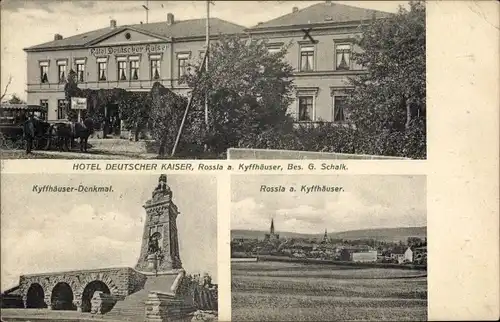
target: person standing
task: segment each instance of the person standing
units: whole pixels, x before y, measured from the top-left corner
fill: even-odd
[[[26,154],[30,154],[32,150],[33,144],[33,140],[35,136],[35,131],[34,116],[31,114],[24,124],[24,134],[26,142]]]

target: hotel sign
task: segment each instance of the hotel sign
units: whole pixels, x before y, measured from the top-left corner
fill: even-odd
[[[130,54],[153,53],[160,53],[166,51],[168,45],[164,44],[151,44],[153,45],[147,44],[149,45],[140,45],[118,46],[111,47],[91,48],[90,51],[90,55],[97,56],[117,55],[126,54]]]
[[[71,109],[82,110],[86,110],[87,108],[87,98],[73,97],[71,97]]]

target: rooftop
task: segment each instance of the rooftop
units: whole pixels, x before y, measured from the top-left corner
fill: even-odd
[[[385,18],[391,16],[391,13],[375,10],[367,9],[346,5],[334,3],[330,1],[325,1],[325,2],[312,5],[303,9],[293,8],[292,12],[277,18],[259,24],[249,29],[252,30],[256,30],[270,28],[274,28],[298,26],[335,23],[358,22],[365,20],[369,20],[373,18]]]
[[[124,25],[117,27],[111,26],[92,31],[60,39],[25,48],[26,51],[42,49],[57,49],[69,47],[85,47],[90,45],[99,40],[103,40],[120,32],[129,29],[144,33],[164,39],[179,38],[198,37],[205,36],[206,19],[191,19],[187,20],[174,21],[170,24],[166,21],[143,24]],[[244,32],[245,27],[217,18],[210,18],[210,30],[212,35],[225,34],[236,34]]]

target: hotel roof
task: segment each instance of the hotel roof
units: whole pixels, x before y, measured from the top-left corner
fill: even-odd
[[[97,41],[111,36],[127,29],[133,30],[168,40],[174,38],[204,37],[206,32],[205,27],[206,23],[206,19],[192,19],[190,20],[184,20],[176,21],[169,25],[166,21],[143,24],[126,25],[120,26],[114,28],[110,27],[103,28],[62,39],[56,40],[25,48],[26,51],[46,49],[59,49],[71,47],[85,47],[95,43]],[[210,26],[211,34],[215,35],[222,34],[236,34],[244,32],[245,27],[217,18],[210,18]]]
[[[252,30],[258,30],[262,29],[299,26],[307,25],[326,24],[337,23],[358,22],[364,20],[369,20],[373,18],[385,18],[391,16],[391,13],[375,10],[367,9],[334,3],[330,1],[323,2],[298,10],[294,10],[290,13],[274,19],[259,24],[249,29]]]

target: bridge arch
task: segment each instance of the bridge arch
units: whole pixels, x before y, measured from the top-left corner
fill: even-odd
[[[71,287],[68,283],[64,282],[59,282],[52,288],[51,299],[51,304],[52,310],[77,310],[73,303],[74,297],[73,291]]]
[[[45,295],[45,293],[43,287],[38,283],[32,283],[29,287],[27,291],[26,300],[26,308],[46,308],[47,306],[44,299]]]
[[[107,284],[100,280],[95,280],[86,284],[84,288],[83,287],[81,307],[82,312],[90,312],[91,310],[91,300],[94,294],[94,293],[99,291],[104,293],[107,294],[111,294],[111,291]],[[104,313],[108,313],[106,312],[101,312]]]

